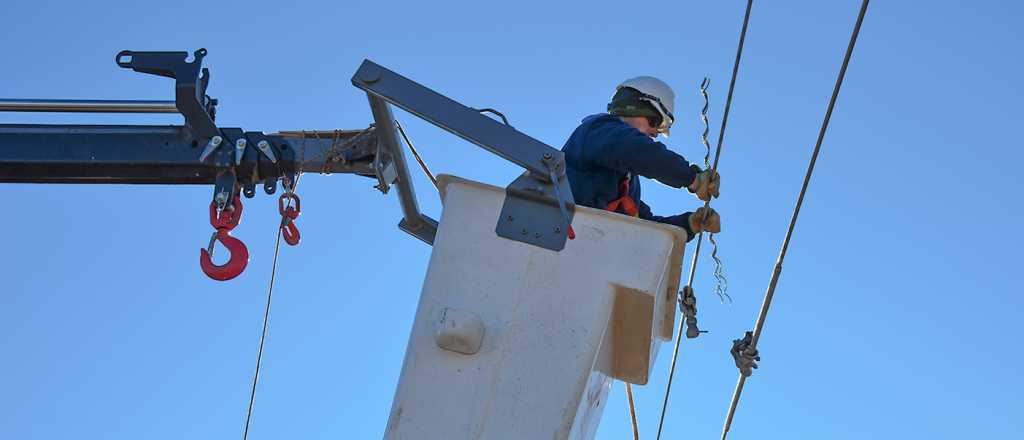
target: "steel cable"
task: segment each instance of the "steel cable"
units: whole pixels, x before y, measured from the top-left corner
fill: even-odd
[[[724,110],[712,169],[717,170],[732,100],[737,76],[750,16],[753,0],[748,0],[741,29]],[[677,331],[677,339],[675,343],[673,355],[660,418],[657,436],[659,440],[662,432],[679,350],[683,332],[684,320],[680,319]],[[698,234],[697,243],[690,267],[687,283],[687,288],[692,289],[696,266],[701,248],[703,234]],[[705,208],[709,207],[710,202],[705,202]],[[705,209],[705,215],[709,210]]]
[[[261,336],[260,337],[256,363],[251,389],[243,435],[243,440],[247,440],[250,429],[256,392],[260,374],[262,358],[269,325],[269,317],[272,301],[272,296],[276,278],[276,272],[282,235],[282,228],[278,227],[276,237],[275,248],[264,313]],[[296,174],[294,181],[291,185],[285,184],[285,192],[293,192],[297,187],[301,174]],[[303,157],[299,160],[304,162],[305,142],[305,132],[303,132]],[[289,208],[293,202],[290,198],[288,204]],[[288,218],[283,216],[282,223]]]
[[[863,0],[858,16],[847,47],[845,54],[815,145],[791,219],[760,310],[749,346],[751,352],[755,350],[782,270],[782,266],[809,183],[813,173],[816,162],[838,95],[840,91],[855,44],[870,0]],[[745,382],[746,376],[741,374],[737,383],[723,428],[721,439],[725,440],[729,431]]]
[[[243,436],[243,440],[247,440],[248,434],[250,429],[256,391],[259,378],[262,357],[265,341],[268,331],[269,314],[271,305],[273,288],[276,275],[276,270],[279,253],[282,231],[278,228],[277,236],[270,280],[263,321],[263,327],[260,339],[255,371],[252,384],[245,425]]]

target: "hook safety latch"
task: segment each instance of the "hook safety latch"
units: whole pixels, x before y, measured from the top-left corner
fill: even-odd
[[[280,228],[283,237],[286,243],[292,246],[297,245],[300,241],[301,237],[300,233],[295,224],[295,221],[301,212],[301,202],[298,196],[293,192],[289,191],[282,194],[279,199],[279,211],[282,217]]]
[[[230,235],[230,231],[239,224],[243,208],[240,196],[236,195],[231,205],[218,213],[216,201],[210,203],[210,223],[216,230],[211,237],[207,248],[201,249],[200,258],[200,264],[203,271],[206,275],[215,280],[222,281],[233,279],[244,271],[248,263],[249,255],[247,248],[242,241]],[[223,265],[217,265],[213,263],[212,258],[216,241],[220,241],[223,246],[229,251],[230,256],[228,262]]]

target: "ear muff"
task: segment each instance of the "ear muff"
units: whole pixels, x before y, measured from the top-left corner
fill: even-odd
[[[660,121],[663,120],[661,113],[649,102],[641,98],[641,93],[633,88],[625,87],[620,87],[607,106],[608,113],[616,116],[656,118]]]
[[[672,116],[657,97],[645,94],[630,87],[619,87],[611,101],[607,106],[608,113],[616,116],[635,117],[646,117],[651,126],[656,128],[667,136],[669,127],[674,123]]]

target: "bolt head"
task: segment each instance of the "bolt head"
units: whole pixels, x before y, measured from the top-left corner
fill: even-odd
[[[217,146],[221,144],[223,140],[224,139],[220,136],[213,136],[215,137],[211,138],[211,143],[215,146]]]
[[[382,72],[379,66],[372,65],[374,66],[368,66],[362,73],[359,79],[365,83],[373,83],[381,79]]]
[[[269,143],[267,141],[263,140],[256,145],[260,148],[263,149],[265,149],[269,147]]]
[[[240,148],[245,146],[246,144],[246,140],[244,139],[238,139],[236,142],[236,147],[238,147]]]

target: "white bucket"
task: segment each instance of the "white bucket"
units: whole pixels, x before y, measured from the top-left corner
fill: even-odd
[[[504,189],[449,176],[439,177],[444,207],[385,435],[385,439],[574,439],[593,438],[612,378],[645,385],[659,345],[672,337],[686,231],[679,228],[580,206],[576,208],[573,224],[576,235],[560,253],[496,236],[495,229],[505,196]]]

